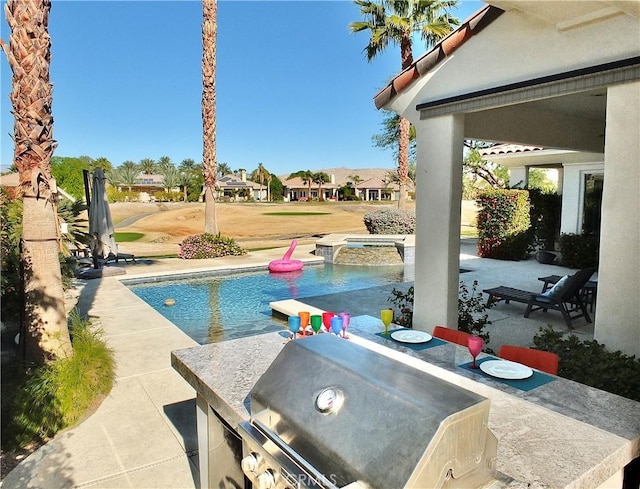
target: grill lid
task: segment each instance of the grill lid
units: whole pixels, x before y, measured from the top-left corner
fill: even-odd
[[[430,487],[440,487],[452,474],[458,478],[476,469],[483,459],[486,444],[491,445],[492,435],[487,428],[489,401],[483,397],[363,347],[329,334],[323,334],[288,343],[251,391],[251,414],[257,424],[272,431],[322,474],[337,481],[340,487],[356,481],[364,482],[372,487],[408,487],[428,483]],[[495,463],[495,445],[491,456]]]

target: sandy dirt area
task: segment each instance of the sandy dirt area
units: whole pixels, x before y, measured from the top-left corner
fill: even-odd
[[[349,203],[326,202],[322,203],[218,203],[216,207],[219,230],[222,235],[232,237],[245,248],[252,249],[288,246],[293,238],[301,244],[312,244],[317,237],[336,232],[367,233],[363,220],[365,213],[385,206],[394,207],[398,204]],[[202,233],[204,229],[204,203],[115,203],[110,206],[117,232],[135,232],[145,234],[139,241],[119,243],[119,252],[132,253],[139,257],[178,254],[179,244],[186,236]],[[303,213],[309,215],[283,215],[283,213]]]

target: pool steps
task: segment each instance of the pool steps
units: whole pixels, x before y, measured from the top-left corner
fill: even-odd
[[[294,299],[285,299],[287,300],[274,301],[269,304],[272,311],[272,315],[278,317],[286,317],[296,315],[302,311],[309,311],[311,315],[321,315],[324,311],[318,308],[306,304]]]

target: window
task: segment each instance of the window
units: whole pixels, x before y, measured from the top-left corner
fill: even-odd
[[[585,174],[584,187],[583,213],[582,224],[582,234],[594,234],[598,235],[600,231],[601,216],[602,196],[604,176],[602,173],[597,174],[590,173]]]

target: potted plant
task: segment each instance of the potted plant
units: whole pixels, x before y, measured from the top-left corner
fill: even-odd
[[[551,264],[555,261],[556,257],[556,253],[546,250],[538,250],[535,255],[536,260],[540,263],[543,264]]]

